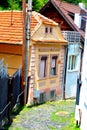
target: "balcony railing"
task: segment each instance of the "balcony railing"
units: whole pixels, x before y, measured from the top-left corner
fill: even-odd
[[[76,42],[80,43],[81,39],[81,36],[79,32],[73,31],[62,31],[62,33],[65,39],[70,43],[76,43]]]

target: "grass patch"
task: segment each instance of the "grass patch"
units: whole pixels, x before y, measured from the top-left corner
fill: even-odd
[[[77,128],[75,122],[74,113],[68,113],[65,111],[57,111],[52,113],[52,117],[51,118],[53,122],[57,122],[61,124],[61,125],[66,124],[60,129],[63,130],[80,130],[80,128]],[[57,115],[57,113],[58,113],[58,114]],[[64,115],[64,113],[65,113],[65,114]]]
[[[51,117],[52,121],[57,122],[57,121],[61,123],[63,123],[68,122],[69,118],[69,115],[65,115],[65,116],[61,114],[57,114],[60,112],[53,112],[52,115],[52,119]],[[61,113],[63,112],[62,110]]]
[[[57,130],[55,127],[51,126],[49,126],[49,129],[52,130]]]
[[[14,127],[16,128],[11,128],[11,130],[25,130],[22,128]]]

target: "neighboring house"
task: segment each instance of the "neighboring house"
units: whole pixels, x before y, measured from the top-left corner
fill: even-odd
[[[49,0],[48,2],[40,11],[41,14],[59,23],[59,27],[60,27],[64,36],[67,41],[68,39],[68,45],[66,57],[67,58],[65,72],[65,76],[64,81],[65,81],[63,85],[63,98],[66,98],[75,97],[76,93],[77,81],[78,76],[81,71],[82,63],[82,56],[84,43],[85,31],[85,22],[83,18],[86,12],[85,11],[85,10],[76,5],[61,1],[62,0]]]
[[[23,32],[22,17],[22,12],[18,11],[20,12],[3,11],[0,11],[0,59],[4,58],[4,63],[7,64],[8,64],[8,74],[12,76],[21,66],[22,64],[22,42]]]
[[[33,11],[32,13],[31,24],[31,35],[30,52],[29,63],[29,72],[28,76],[30,77],[29,92],[28,102],[32,103],[34,99],[38,99],[39,102],[43,102],[48,100],[52,100],[57,96],[61,97],[62,95],[62,82],[64,70],[65,53],[65,49],[67,45],[67,41],[64,38],[59,28],[57,23],[45,17],[40,14]],[[23,13],[20,11],[1,11],[0,14],[0,19],[1,17],[0,24],[0,58],[4,58],[6,63],[8,63],[8,73],[12,75],[19,69],[22,64],[22,57],[23,37]]]

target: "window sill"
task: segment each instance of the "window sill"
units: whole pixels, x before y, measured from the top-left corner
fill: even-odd
[[[74,72],[78,72],[78,69],[73,69],[75,70],[69,70],[67,71],[71,73]]]
[[[50,75],[50,77],[56,77],[58,75]]]
[[[48,79],[48,77],[39,77],[38,80],[44,80]]]
[[[58,75],[52,75],[54,76],[50,75],[49,77],[41,77],[43,78],[39,77],[38,80],[46,80],[52,78],[57,78]]]

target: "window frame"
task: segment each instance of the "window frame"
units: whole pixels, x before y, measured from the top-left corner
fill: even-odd
[[[52,77],[57,75],[58,73],[58,63],[57,65],[58,61],[58,55],[51,55],[51,56],[50,69],[50,76]],[[52,59],[55,59],[55,69],[52,68]],[[56,71],[55,72],[54,71],[52,75],[52,69]]]
[[[52,34],[53,30],[53,27],[51,26],[46,26],[45,29],[45,34]]]
[[[46,55],[40,55],[39,60],[39,78],[42,79],[47,77],[47,68],[48,56]],[[45,60],[45,63],[44,72],[42,72],[41,68],[41,60]],[[44,73],[42,74],[41,76],[41,73]],[[42,76],[43,74],[44,74],[44,76]]]
[[[73,71],[77,69],[77,62],[78,56],[74,54],[70,55],[69,54],[68,61],[68,71]]]

